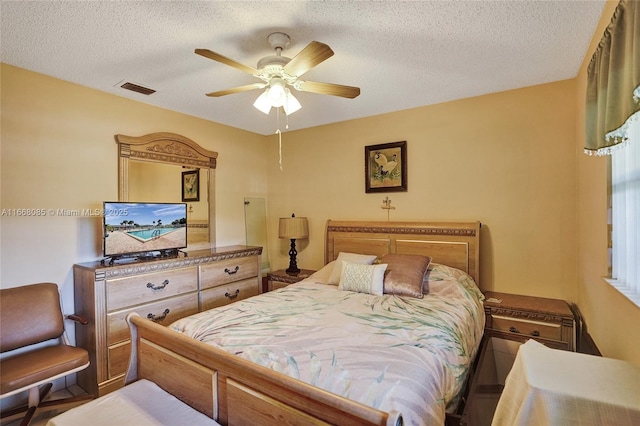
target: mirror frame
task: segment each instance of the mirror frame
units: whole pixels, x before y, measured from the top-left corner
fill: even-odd
[[[118,145],[118,201],[129,201],[129,160],[131,159],[143,161],[203,168],[208,169],[208,201],[209,213],[208,217],[209,235],[209,242],[213,248],[216,240],[215,213],[215,171],[217,164],[217,152],[205,149],[191,139],[177,134],[165,132],[158,132],[137,137],[118,134],[114,136]]]

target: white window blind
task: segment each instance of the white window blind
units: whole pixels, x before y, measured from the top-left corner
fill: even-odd
[[[628,122],[626,133],[627,142],[611,152],[611,180],[612,226],[611,230],[612,248],[612,277],[610,283],[640,307],[640,286],[638,282],[640,275],[640,113],[636,113]]]

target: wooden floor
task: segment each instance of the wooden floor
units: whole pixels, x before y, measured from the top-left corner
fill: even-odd
[[[73,385],[68,388],[57,391],[53,393],[44,400],[52,400],[61,398],[65,398],[73,396],[85,395],[86,393],[83,389],[76,385]],[[45,426],[49,419],[63,412],[65,410],[50,410],[52,411],[38,412],[32,420],[29,426]],[[7,423],[2,423],[2,426],[20,426],[21,418]]]

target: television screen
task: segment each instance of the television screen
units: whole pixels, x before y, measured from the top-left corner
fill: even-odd
[[[104,234],[104,257],[119,257],[129,255],[158,252],[165,256],[168,252],[175,252],[179,249],[187,247],[187,203],[156,203],[134,202],[104,202],[103,230]]]

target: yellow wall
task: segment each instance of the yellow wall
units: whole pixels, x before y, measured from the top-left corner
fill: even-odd
[[[103,200],[117,200],[117,146],[113,135],[120,133],[135,136],[161,131],[179,133],[196,141],[204,147],[218,152],[216,208],[217,216],[217,239],[219,245],[244,244],[244,196],[267,197],[266,147],[263,136],[141,103],[2,64],[1,73],[1,182],[0,209],[34,208],[51,209],[66,209],[101,208]],[[73,310],[73,286],[72,267],[74,263],[98,259],[101,255],[101,219],[97,217],[66,217],[49,215],[42,217],[18,217],[5,215],[0,218],[0,285],[4,288],[45,281],[57,282],[62,290],[66,313]]]
[[[277,218],[294,213],[310,217],[311,239],[298,242],[300,266],[317,269],[323,262],[323,236],[326,219],[386,219],[387,211],[380,208],[385,194],[364,193],[364,145],[407,140],[409,192],[388,194],[392,201],[391,220],[482,220],[481,287],[488,289],[575,300],[576,265],[575,254],[575,80],[569,80],[283,134],[283,172],[278,169],[278,138],[256,135],[82,87],[5,65],[2,69],[2,208],[98,208],[103,200],[117,199],[117,158],[114,133],[138,135],[156,131],[172,131],[189,137],[220,153],[216,176],[218,245],[244,242],[243,196],[268,196],[268,229],[273,268],[288,265],[288,241],[277,240]],[[43,279],[71,285],[71,264],[100,256],[99,218],[26,218],[2,217],[2,286],[12,286]],[[34,259],[45,267],[24,273]],[[28,234],[48,243],[31,247]]]
[[[189,170],[170,164],[165,164],[146,161],[129,160],[129,172],[128,179],[129,201],[156,202],[182,202],[182,173]],[[189,223],[207,224],[209,216],[208,191],[208,169],[200,169],[199,174],[199,201],[188,201],[188,215]]]
[[[327,219],[358,219],[387,220],[387,211],[380,208],[386,195],[392,200],[391,220],[482,221],[481,288],[577,301],[591,333],[604,355],[640,363],[640,311],[601,279],[606,273],[606,161],[583,156],[585,68],[617,1],[609,1],[578,78],[282,134],[283,169],[278,168],[278,137],[262,136],[89,89],[3,64],[1,70],[1,167],[0,208],[80,209],[101,207],[101,201],[117,199],[117,158],[114,134],[140,135],[160,131],[180,133],[220,153],[216,179],[217,244],[221,245],[245,243],[243,197],[267,198],[268,238],[272,269],[288,265],[289,241],[277,239],[277,219],[294,213],[310,218],[310,239],[298,242],[298,266],[318,269],[323,263],[324,228]],[[100,218],[83,217],[18,217],[0,216],[0,287],[8,287],[49,280],[61,285],[66,312],[73,311],[72,264],[100,257]],[[408,147],[408,193],[366,194],[364,188],[364,146],[406,140]],[[290,124],[295,127],[295,115],[290,116]]]
[[[619,1],[608,1],[576,80],[578,88],[577,105],[578,111],[576,123],[577,191],[578,196],[577,203],[578,234],[577,251],[578,264],[577,303],[586,319],[589,332],[604,355],[610,357],[624,359],[640,366],[640,309],[602,279],[607,273],[607,172],[606,159],[602,157],[590,157],[583,154],[585,127],[584,112],[587,66]]]
[[[482,289],[575,300],[576,265],[575,250],[576,231],[575,154],[575,80],[565,81],[488,95],[309,129],[284,133],[282,137],[283,171],[278,170],[278,137],[269,138],[269,215],[272,267],[280,267],[288,265],[288,241],[277,240],[277,218],[290,215],[307,216],[310,224],[310,239],[305,242],[298,242],[298,265],[309,269],[322,266],[324,228],[327,219],[358,219],[387,220],[387,211],[380,208],[383,200],[388,195],[395,209],[390,212],[391,220],[481,221],[481,285]],[[408,192],[365,194],[364,171],[364,146],[402,140],[407,140],[408,166]],[[290,125],[295,125],[295,114],[289,119]]]

